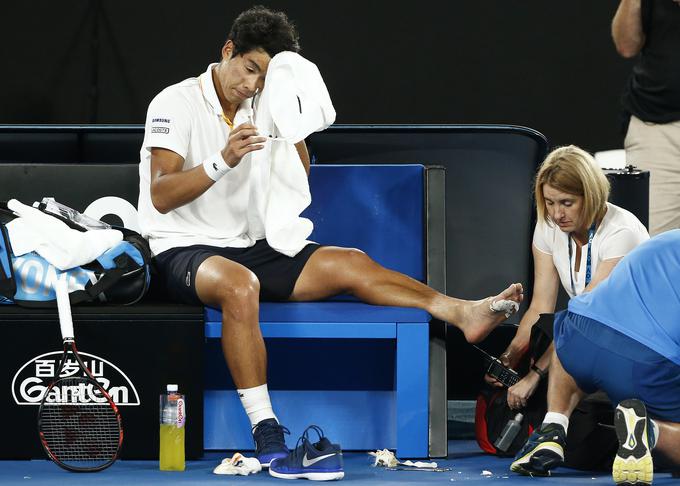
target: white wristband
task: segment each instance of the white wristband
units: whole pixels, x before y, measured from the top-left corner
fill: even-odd
[[[204,169],[206,173],[212,180],[217,181],[229,171],[232,169],[227,165],[222,156],[221,151],[219,151],[212,155],[205,160],[202,164]]]

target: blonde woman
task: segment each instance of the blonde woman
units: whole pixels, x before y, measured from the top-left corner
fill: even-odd
[[[632,213],[608,202],[610,187],[608,180],[591,155],[576,146],[571,145],[555,149],[547,157],[540,168],[535,181],[535,195],[537,211],[537,222],[533,236],[534,282],[531,303],[521,320],[515,336],[501,357],[502,362],[514,368],[528,348],[531,329],[541,313],[554,313],[560,284],[571,297],[590,291],[606,278],[621,259],[635,247],[649,238],[647,230]],[[552,347],[532,365],[530,371],[516,384],[509,388],[507,396],[510,409],[522,409],[548,370]],[[485,381],[498,385],[488,374]]]

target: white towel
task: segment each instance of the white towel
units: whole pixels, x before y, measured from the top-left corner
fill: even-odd
[[[327,128],[335,119],[335,112],[326,87],[316,66],[296,53],[282,52],[273,57],[268,68],[266,85],[256,102],[254,121],[261,135],[269,138],[263,150],[251,153],[249,161],[252,165],[250,178],[249,233],[254,240],[265,237],[272,248],[289,256],[294,256],[308,243],[307,239],[313,230],[313,222],[299,216],[311,202],[308,178],[294,144],[299,142],[312,133]],[[235,123],[241,123],[250,114],[249,110],[241,110]]]
[[[7,203],[8,208],[20,216],[6,224],[13,253],[17,257],[33,251],[37,253],[50,263],[60,270],[65,270],[91,262],[123,239],[122,233],[117,230],[93,230],[82,232],[70,228],[63,222],[34,208],[23,204],[13,198]]]

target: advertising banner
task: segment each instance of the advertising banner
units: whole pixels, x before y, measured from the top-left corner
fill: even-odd
[[[168,383],[176,383],[186,398],[186,458],[199,458],[203,449],[203,359],[204,329],[201,308],[185,308],[183,313],[173,314],[168,306],[144,306],[122,307],[103,306],[86,308],[74,307],[74,328],[78,350],[86,365],[119,407],[124,433],[121,459],[157,459],[159,443],[159,397]],[[0,329],[4,337],[5,349],[0,355],[0,413],[8,432],[6,440],[0,442],[0,459],[44,458],[37,431],[37,413],[44,391],[52,380],[62,355],[62,345],[56,310],[35,310],[3,305],[0,309]],[[60,376],[66,376],[78,372],[77,365],[67,362]]]

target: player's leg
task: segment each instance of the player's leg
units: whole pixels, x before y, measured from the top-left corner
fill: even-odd
[[[220,256],[211,256],[203,261],[198,268],[195,281],[196,293],[203,304],[222,309],[222,349],[232,377],[237,388],[252,388],[266,383],[266,351],[259,325],[259,283],[257,277],[249,270],[243,266]]]
[[[250,420],[256,445],[256,454],[262,465],[267,466],[275,458],[284,457],[288,454],[284,434],[287,430],[279,424],[272,407],[266,383],[267,358],[265,344],[259,327],[259,304],[260,284],[254,273],[240,264],[219,256],[211,256],[203,261],[197,269],[195,282],[196,294],[205,305],[222,308],[222,349],[243,406]]]
[[[446,296],[403,274],[384,268],[360,250],[336,247],[321,247],[310,257],[295,285],[291,299],[296,301],[317,300],[343,293],[351,294],[367,303],[377,305],[413,307],[424,309],[435,317],[461,329],[469,342],[478,342],[483,338],[505,319],[505,313],[491,310],[490,306],[492,302],[504,300],[520,302],[523,296],[521,284],[513,284],[496,296],[477,301],[467,301]]]

